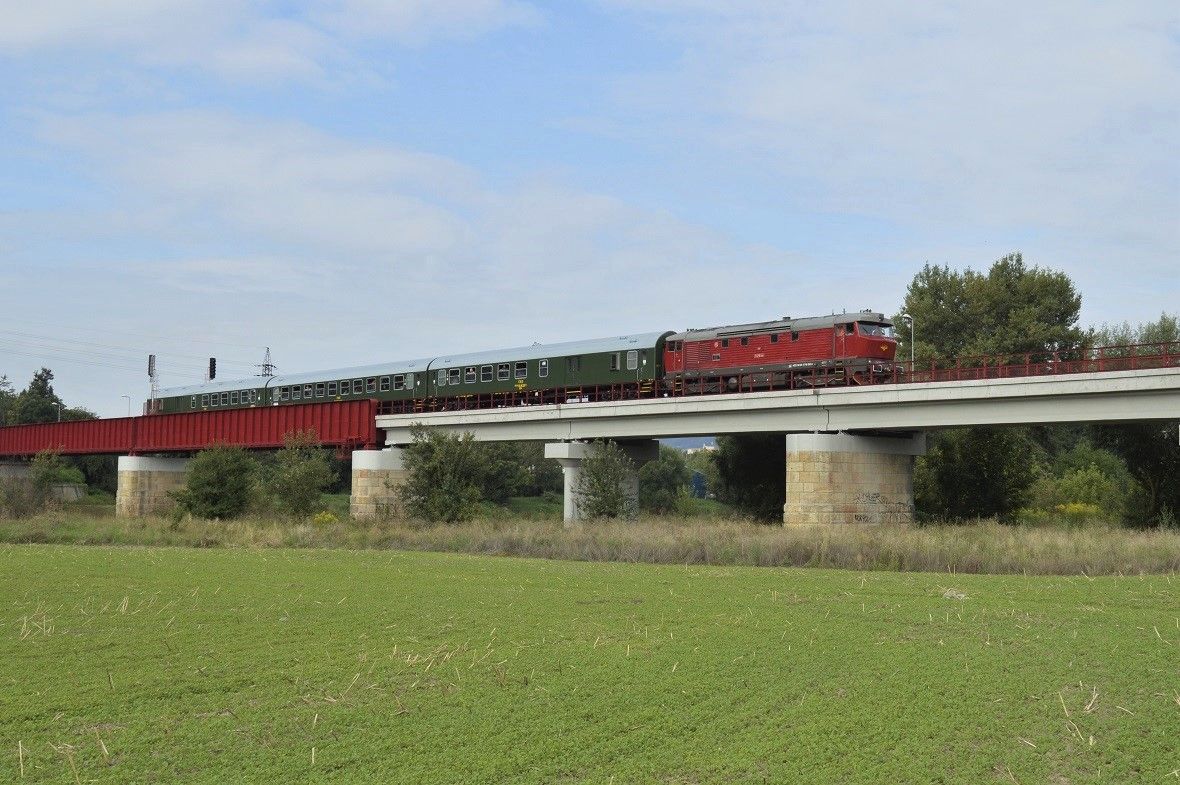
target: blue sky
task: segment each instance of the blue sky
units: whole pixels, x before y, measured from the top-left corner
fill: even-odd
[[[45,1],[3,4],[0,57],[0,371],[22,387],[41,364],[53,368],[64,399],[115,416],[146,396],[143,356],[156,352],[165,386],[200,380],[203,356],[218,355],[222,377],[248,373],[269,345],[280,368],[292,372],[449,352],[870,307],[892,313],[923,261],[980,269],[1009,251],[1072,276],[1083,294],[1083,322],[1144,321],[1176,309],[1180,250],[1180,11],[1174,2],[993,4],[656,0],[532,3],[521,0],[325,0],[305,3],[192,0]]]

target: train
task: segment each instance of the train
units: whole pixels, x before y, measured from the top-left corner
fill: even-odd
[[[145,405],[145,413],[172,413],[366,399],[377,399],[381,413],[405,413],[544,404],[561,404],[660,397],[855,385],[879,382],[891,377],[897,348],[892,322],[879,312],[867,310],[811,317],[793,318],[680,331],[668,331],[450,355],[306,373],[261,376],[164,389]]]

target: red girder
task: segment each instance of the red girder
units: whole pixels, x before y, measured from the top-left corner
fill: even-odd
[[[251,449],[271,449],[282,447],[284,435],[294,431],[314,430],[321,444],[342,449],[374,448],[377,443],[375,420],[377,404],[375,400],[354,401],[278,406],[15,426],[0,428],[0,457],[27,457],[45,450],[53,450],[65,455],[194,452],[214,444],[224,444]]]

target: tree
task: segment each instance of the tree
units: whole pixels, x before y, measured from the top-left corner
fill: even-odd
[[[220,445],[201,451],[190,462],[185,488],[172,493],[180,508],[199,518],[224,520],[235,518],[241,514],[250,506],[257,464],[244,449]]]
[[[412,431],[413,442],[405,448],[404,461],[407,477],[400,494],[407,513],[426,520],[453,523],[472,519],[478,511],[481,498],[481,484],[484,473],[484,455],[470,433],[459,436],[417,425]]]
[[[0,375],[0,426],[15,424],[10,419],[11,413],[16,401],[17,395],[12,385],[7,376]]]
[[[590,519],[630,518],[637,514],[636,501],[631,494],[632,481],[635,474],[635,464],[616,443],[609,441],[595,441],[594,447],[582,462],[581,473],[576,489],[579,507],[584,517]]]
[[[769,522],[782,520],[786,480],[785,440],[783,434],[743,434],[718,437],[714,456],[719,484],[716,494],[718,499],[759,520]]]
[[[659,514],[664,514],[676,511],[691,479],[691,474],[683,450],[661,445],[658,459],[644,464],[639,471],[639,503],[642,510]]]
[[[59,407],[63,406],[62,401],[53,390],[52,383],[54,376],[51,370],[43,367],[35,373],[27,388],[18,395],[12,407],[10,416],[13,424],[25,424],[53,422],[58,419]]]
[[[909,285],[901,312],[911,314],[916,324],[915,353],[919,368],[925,363],[981,356],[1055,352],[1067,355],[1080,349],[1087,336],[1078,326],[1081,298],[1066,273],[1026,265],[1018,252],[997,260],[985,274],[968,269],[961,273],[944,266],[925,265]],[[918,461],[915,477],[915,503],[922,516],[962,519],[980,516],[1007,516],[1016,510],[1038,475],[1038,463],[1029,456],[1044,456],[1043,443],[1058,441],[1048,429],[974,427],[941,431],[928,437],[928,454]],[[908,356],[908,332],[899,331],[899,356]]]
[[[1142,490],[1146,501],[1146,508],[1142,513],[1147,518],[1133,523],[1156,525],[1175,521],[1180,509],[1180,449],[1176,424],[1172,422],[1148,422],[1117,425],[1101,425],[1095,427],[1095,437],[1098,443],[1122,458],[1130,474]],[[1095,345],[1154,344],[1180,341],[1180,319],[1173,315],[1162,314],[1159,319],[1133,328],[1129,324],[1105,325],[1094,332],[1093,338]]]
[[[312,513],[324,490],[334,482],[336,478],[329,455],[322,449],[315,431],[293,431],[284,436],[284,447],[276,456],[274,462],[265,473],[264,485],[267,495],[278,509],[294,517],[306,517]]]

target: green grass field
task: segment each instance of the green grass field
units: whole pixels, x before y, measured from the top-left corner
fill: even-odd
[[[393,782],[418,783],[1005,782],[1009,783],[1170,782],[1180,777],[1180,587],[1175,576],[1071,578],[592,563],[380,551],[0,546],[0,782]]]

